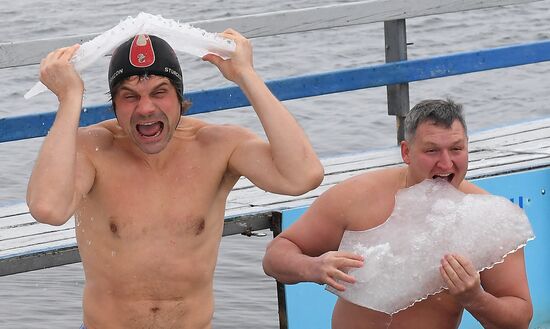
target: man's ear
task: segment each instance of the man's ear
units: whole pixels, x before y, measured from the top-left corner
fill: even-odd
[[[410,156],[409,154],[410,150],[410,146],[408,141],[404,140],[405,141],[401,141],[400,145],[401,151],[401,155],[403,160],[406,164],[410,164]]]

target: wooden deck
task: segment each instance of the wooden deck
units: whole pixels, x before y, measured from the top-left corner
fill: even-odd
[[[254,186],[246,179],[242,178],[230,194],[227,202],[224,235],[247,233],[252,231],[270,228],[272,213],[285,209],[309,205],[317,196],[339,182],[356,175],[381,168],[402,165],[399,148],[391,147],[386,149],[363,153],[324,159],[325,177],[320,187],[301,196],[295,197],[271,194]],[[74,233],[74,219],[59,227],[37,223],[29,213],[25,203],[0,207],[0,276],[73,263],[80,261]],[[550,118],[475,133],[470,136],[470,158],[468,179],[485,177],[550,166]]]

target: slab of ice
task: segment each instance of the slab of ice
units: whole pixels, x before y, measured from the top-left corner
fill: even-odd
[[[112,52],[115,48],[135,35],[142,33],[154,35],[160,37],[169,43],[175,51],[180,51],[201,57],[209,53],[213,53],[218,55],[225,59],[229,58],[235,49],[235,44],[233,40],[223,38],[214,33],[210,33],[203,30],[184,23],[180,23],[170,19],[166,19],[159,15],[154,15],[141,12],[135,18],[129,17],[122,21],[117,25],[89,41],[82,44],[75,54],[72,59],[75,69],[79,72],[88,67],[103,56]],[[23,96],[28,99],[48,89],[39,81]]]
[[[355,304],[389,314],[393,314],[446,288],[439,272],[441,258],[448,253],[460,254],[470,259],[478,271],[490,268],[503,261],[505,256],[516,251],[534,238],[530,223],[522,209],[503,197],[491,195],[465,194],[456,189],[446,181],[438,179],[425,181],[412,187],[398,191],[396,197],[395,208],[386,222],[379,226],[365,231],[345,231],[340,245],[339,250],[351,251],[364,256],[364,267],[348,271],[358,281],[354,284],[341,283],[346,286],[346,292],[339,292],[329,287],[326,289]]]

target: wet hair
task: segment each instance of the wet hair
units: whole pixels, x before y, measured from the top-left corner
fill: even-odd
[[[116,114],[116,107],[114,103],[114,99],[122,83],[131,77],[136,76],[143,78],[150,75],[163,76],[169,79],[176,90],[182,116],[187,111],[191,103],[183,99],[183,76],[180,64],[176,54],[172,47],[164,40],[154,35],[138,34],[123,43],[115,49],[111,58],[109,65],[108,79],[113,109]]]
[[[463,127],[467,137],[467,128],[464,117],[462,105],[456,103],[449,99],[446,100],[425,100],[420,102],[416,105],[407,113],[404,124],[404,128],[405,140],[411,142],[414,137],[417,129],[419,125],[425,122],[431,122],[438,126],[442,126],[449,129],[457,119]]]

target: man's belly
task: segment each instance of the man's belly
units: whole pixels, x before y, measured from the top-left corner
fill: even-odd
[[[218,242],[221,236],[208,235],[209,231],[204,234],[192,237],[172,236],[155,237],[143,236],[138,239],[122,239],[106,238],[98,234],[94,235],[91,244],[84,243],[92,234],[80,234],[79,247],[86,277],[83,306],[85,323],[88,329],[132,328],[210,328],[213,311],[213,293],[212,284],[214,269],[216,263]]]
[[[332,329],[379,329],[383,328],[394,329],[454,329],[459,326],[462,310],[447,293],[442,292],[414,305],[414,306],[390,316],[390,315],[364,308],[346,301],[339,297],[333,312],[332,325]]]
[[[205,292],[195,292],[186,296],[174,297],[169,299],[139,298],[127,296],[122,298],[108,293],[91,284],[87,284],[84,291],[83,307],[84,311],[84,323],[88,329],[121,329],[130,328],[135,329],[148,328],[185,329],[189,328],[206,329],[211,327],[211,321],[213,313],[213,298],[211,293]],[[137,292],[137,297],[141,294]]]

